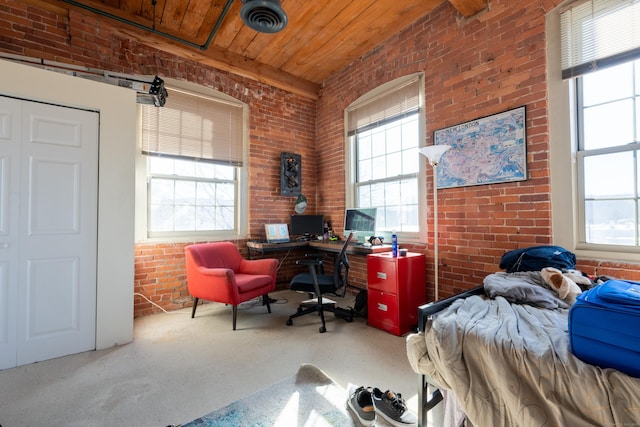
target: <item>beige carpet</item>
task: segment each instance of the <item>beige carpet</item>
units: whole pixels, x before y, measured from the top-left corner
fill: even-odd
[[[320,321],[315,314],[296,319],[291,327],[285,321],[307,295],[282,290],[271,295],[279,301],[272,305],[271,315],[262,304],[246,304],[239,309],[237,331],[231,329],[231,308],[222,304],[208,304],[199,308],[194,319],[190,319],[190,309],[135,319],[134,342],[102,351],[93,351],[0,371],[0,423],[3,427],[40,426],[164,426],[185,423],[244,398],[296,374],[302,364],[313,364],[345,391],[352,385],[373,386],[400,391],[414,413],[417,407],[417,377],[410,368],[406,355],[405,338],[395,336],[368,326],[362,318],[348,323],[331,315],[327,316],[327,333],[319,334]],[[338,299],[340,305],[353,306],[352,298]]]

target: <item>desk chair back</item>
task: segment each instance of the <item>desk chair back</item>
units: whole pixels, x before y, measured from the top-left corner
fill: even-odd
[[[348,275],[350,267],[347,255],[347,249],[353,238],[354,233],[350,233],[345,242],[335,262],[333,272],[334,283],[336,288],[335,294],[344,297],[348,283]]]
[[[354,312],[350,310],[337,307],[334,301],[325,299],[322,295],[329,294],[344,297],[348,281],[348,275],[350,267],[346,252],[354,233],[350,233],[335,261],[333,274],[321,274],[322,260],[318,258],[307,258],[299,260],[298,264],[308,266],[310,272],[297,274],[290,282],[290,289],[295,291],[313,293],[316,299],[303,302],[295,314],[291,315],[287,321],[287,325],[292,326],[293,319],[311,313],[318,313],[321,319],[322,325],[318,330],[322,333],[326,332],[326,327],[324,315],[325,311],[331,312],[349,322],[353,320]]]

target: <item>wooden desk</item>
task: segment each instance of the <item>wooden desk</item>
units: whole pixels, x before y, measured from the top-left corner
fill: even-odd
[[[360,244],[351,243],[347,249],[347,254],[355,254],[366,255],[374,253],[386,252],[391,251],[391,245],[377,245],[367,246]],[[314,248],[323,251],[339,253],[344,245],[344,241],[330,241],[316,240],[307,242],[311,248]]]
[[[252,241],[247,242],[248,253],[249,259],[252,259],[252,254],[256,253],[262,255],[268,252],[294,250],[298,250],[307,248],[311,248],[322,251],[336,253],[340,252],[344,244],[344,241],[335,241],[311,240],[309,241],[295,241],[283,243],[272,243]],[[347,254],[353,254],[366,255],[374,253],[386,252],[391,250],[391,245],[383,245],[367,246],[359,244],[350,244],[347,250]]]

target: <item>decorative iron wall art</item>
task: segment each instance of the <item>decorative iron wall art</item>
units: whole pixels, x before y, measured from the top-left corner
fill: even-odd
[[[302,183],[301,160],[301,155],[297,154],[283,152],[281,155],[281,195],[286,196],[297,196],[301,193]]]

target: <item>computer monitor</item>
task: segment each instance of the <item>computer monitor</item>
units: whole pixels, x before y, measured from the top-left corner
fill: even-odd
[[[291,215],[290,222],[290,235],[304,236],[309,239],[312,236],[322,235],[324,231],[324,215]]]
[[[359,241],[367,236],[375,235],[376,225],[376,216],[377,208],[349,208],[345,210],[345,216],[344,229],[345,235],[350,232],[354,232]]]

